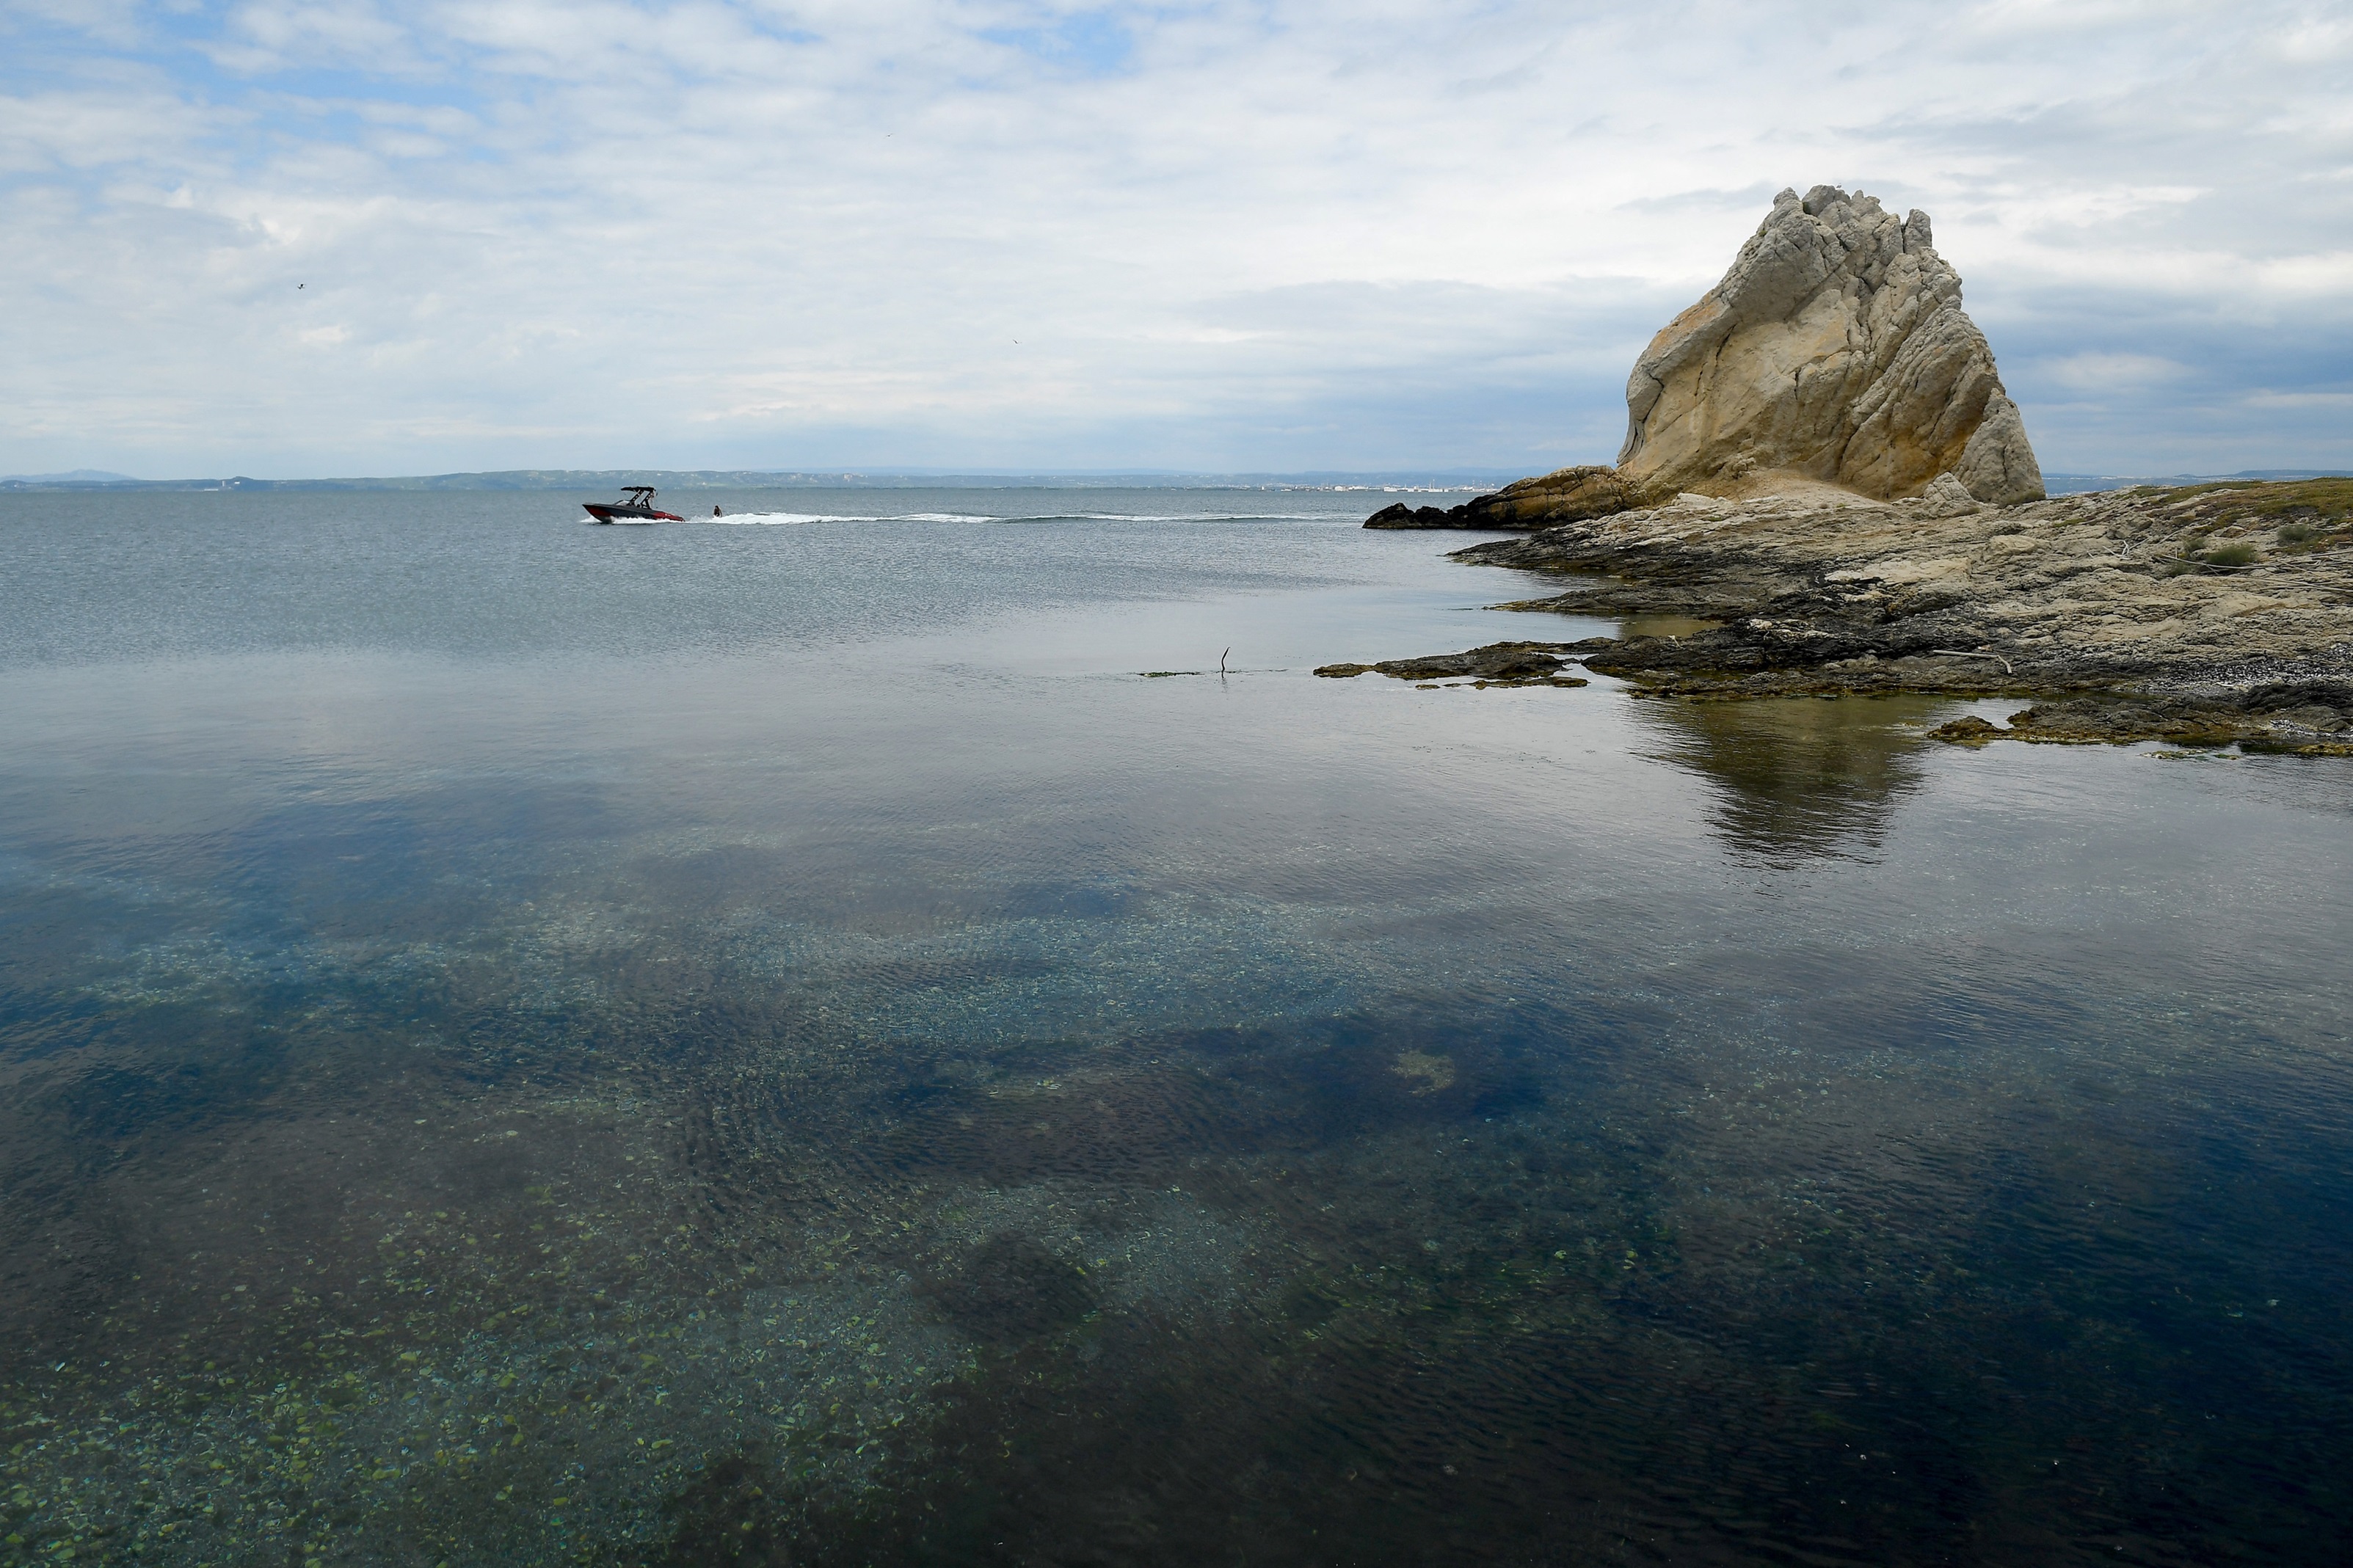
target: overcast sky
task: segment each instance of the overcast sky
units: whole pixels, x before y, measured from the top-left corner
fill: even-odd
[[[0,0],[0,170],[8,206],[0,288],[0,470],[299,477],[529,467],[1392,469],[1457,465],[1532,471],[1616,455],[1626,369],[1651,332],[1716,279],[1781,186],[1836,183],[1928,212],[2048,469],[2142,473],[2353,465],[2353,3],[1552,4],[1294,0],[1070,8],[1003,0],[744,0],[740,3]]]

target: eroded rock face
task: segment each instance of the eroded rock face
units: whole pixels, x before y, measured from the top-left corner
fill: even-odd
[[[1915,210],[1900,221],[1870,196],[1820,185],[1802,198],[1786,190],[1718,286],[1659,332],[1637,363],[1628,384],[1630,428],[1617,468],[1629,482],[1651,490],[1724,493],[1754,475],[1779,471],[1838,484],[1879,499],[1915,497],[1946,474],[1977,501],[2010,505],[2044,497],[2042,475],[2015,405],[2005,395],[1988,342],[1960,306],[1960,278],[1933,249],[1928,218]]]

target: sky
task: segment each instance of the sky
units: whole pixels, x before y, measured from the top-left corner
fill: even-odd
[[[1715,281],[1782,187],[1835,184],[1927,213],[2048,470],[2136,474],[2353,466],[2353,5],[2020,0],[1778,4],[1236,0],[1075,6],[1000,0],[470,0],[450,5],[364,0],[0,0],[0,174],[10,234],[0,272],[0,474],[100,468],[146,477],[314,477],[543,468],[1539,471],[1616,456],[1627,370],[1650,334]]]

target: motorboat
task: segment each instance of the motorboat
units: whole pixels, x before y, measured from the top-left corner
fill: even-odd
[[[684,521],[683,518],[676,514],[656,509],[653,503],[658,492],[654,487],[624,487],[622,492],[623,500],[611,503],[583,503],[585,509],[597,523],[672,521]]]

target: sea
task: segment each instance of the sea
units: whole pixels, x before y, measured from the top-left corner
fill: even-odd
[[[2153,746],[1940,746],[1929,727],[2018,700],[1662,701],[1598,676],[1577,689],[1316,677],[1316,666],[1618,633],[1620,622],[1502,609],[1563,582],[1447,558],[1482,535],[1361,531],[1384,495],[1326,490],[994,489],[694,492],[686,525],[596,527],[561,493],[8,493],[0,515],[0,1562],[190,1564],[1803,1564],[2342,1563],[2353,1512],[2353,763]]]

